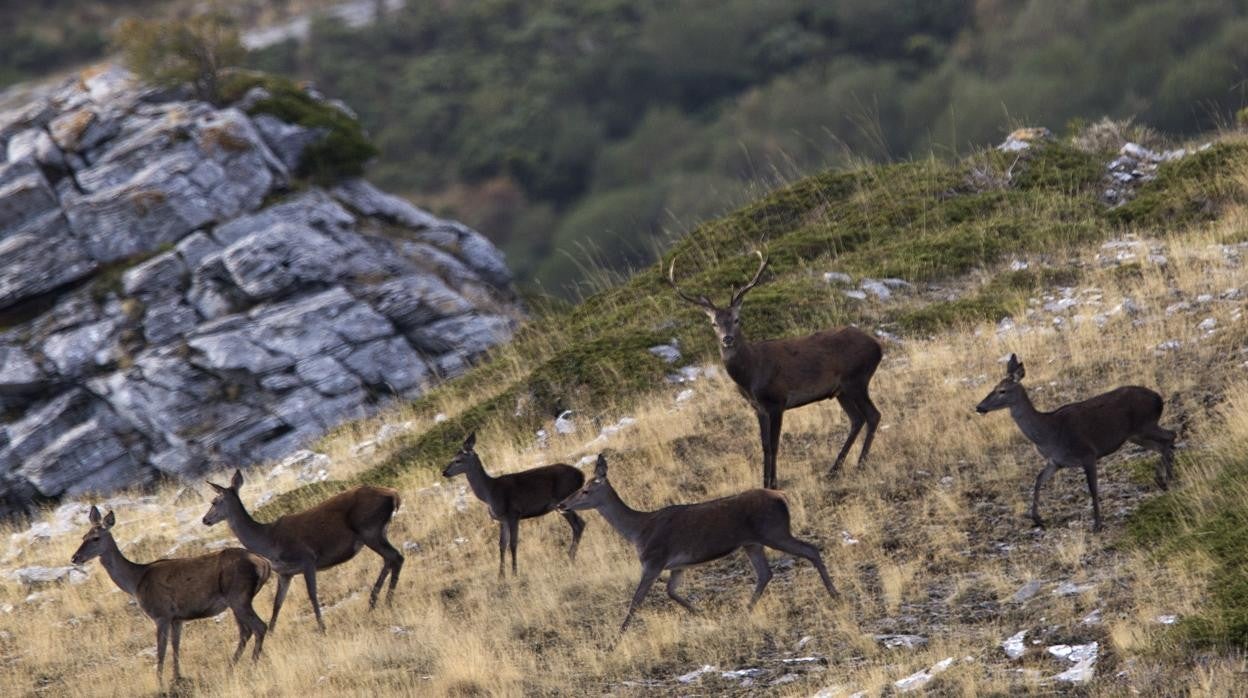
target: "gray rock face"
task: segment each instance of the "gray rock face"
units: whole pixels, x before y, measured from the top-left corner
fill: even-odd
[[[0,310],[22,320],[0,333],[0,427],[0,518],[26,509],[33,498],[104,492],[165,477],[193,477],[214,466],[252,463],[285,456],[345,420],[367,416],[388,400],[415,397],[441,377],[459,372],[490,347],[508,339],[521,315],[502,254],[480,234],[456,222],[439,219],[358,179],[327,189],[304,185],[287,190],[305,148],[323,134],[262,114],[151,95],[122,70],[109,69],[50,91],[28,107],[0,115]]]

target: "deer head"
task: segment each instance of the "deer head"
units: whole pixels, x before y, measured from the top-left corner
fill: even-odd
[[[454,457],[445,467],[442,472],[444,477],[449,478],[466,473],[474,466],[480,466],[481,462],[475,451],[475,432],[471,432],[464,441],[459,452]]]
[[[239,491],[244,481],[240,470],[236,469],[233,475],[229,486],[221,486],[211,482],[206,483],[217,493],[203,519],[204,525],[211,526],[227,519],[232,511],[236,511],[242,507]]]
[[[734,349],[741,341],[740,317],[740,308],[745,295],[758,284],[764,271],[768,265],[768,261],[761,251],[755,249],[755,253],[760,259],[759,267],[751,280],[739,290],[734,285],[731,289],[730,303],[726,308],[720,308],[703,295],[692,296],[680,290],[675,280],[675,257],[669,267],[668,281],[680,298],[701,308],[710,320],[719,341],[722,351],[728,352]]]
[[[84,536],[81,545],[73,555],[71,560],[74,565],[81,565],[102,554],[112,537],[110,530],[115,523],[115,517],[112,511],[103,517],[96,506],[92,506],[89,515],[91,527]]]
[[[558,504],[556,509],[561,512],[594,509],[603,504],[605,495],[612,488],[607,479],[607,465],[605,454],[600,453],[597,458],[593,478],[586,482],[582,488]]]
[[[1006,375],[976,407],[977,413],[982,414],[1008,407],[1015,403],[1024,391],[1021,381],[1025,374],[1025,367],[1015,354],[1011,354],[1006,371]]]

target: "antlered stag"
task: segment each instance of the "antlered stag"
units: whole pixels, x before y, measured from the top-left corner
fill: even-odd
[[[791,535],[789,510],[784,495],[773,490],[755,489],[731,496],[700,503],[668,506],[655,511],[636,511],[622,501],[607,478],[607,463],[604,455],[599,453],[593,480],[558,506],[561,511],[596,509],[613,528],[634,545],[642,566],[641,578],[621,627],[623,632],[650,588],[663,570],[670,570],[667,586],[667,595],[690,612],[696,611],[691,603],[676,592],[685,568],[724,557],[740,548],[744,548],[756,572],[757,584],[748,607],[752,609],[773,576],[763,546],[783,551],[809,560],[816,567],[829,594],[835,598],[837,594],[817,547]]]
[[[271,575],[270,563],[262,557],[239,548],[230,548],[191,558],[164,559],[145,564],[132,562],[121,553],[111,532],[116,520],[113,511],[102,517],[97,507],[93,506],[89,512],[90,528],[72,559],[73,564],[81,565],[98,556],[113,582],[124,591],[135,598],[141,610],[155,622],[157,630],[157,677],[163,688],[163,668],[168,642],[172,641],[174,682],[180,679],[180,641],[183,623],[188,620],[212,617],[228,609],[232,611],[239,629],[240,638],[232,661],[237,662],[250,638],[255,635],[253,661],[260,656],[267,627],[253,609],[253,599]]]
[[[726,370],[757,415],[763,454],[763,487],[777,489],[776,461],[784,411],[834,397],[850,419],[849,433],[830,470],[835,473],[840,467],[864,424],[867,428],[858,462],[862,464],[867,457],[881,416],[869,396],[869,384],[882,358],[882,348],[876,340],[855,327],[848,326],[800,337],[751,342],[747,340],[741,327],[740,311],[745,295],[757,285],[769,263],[762,253],[755,251],[761,262],[753,278],[740,291],[733,288],[728,307],[720,308],[703,295],[692,296],[682,291],[675,282],[675,258],[669,267],[668,280],[680,298],[701,308],[709,318],[718,338],[721,357]]]
[[[1157,451],[1162,456],[1155,469],[1155,482],[1164,490],[1173,475],[1173,451],[1176,434],[1158,425],[1163,409],[1163,398],[1155,392],[1141,386],[1125,386],[1082,401],[1065,405],[1051,412],[1040,412],[1033,405],[1021,381],[1025,375],[1025,366],[1011,353],[1005,376],[975,408],[981,414],[1006,408],[1021,431],[1034,444],[1047,463],[1035,480],[1030,515],[1036,526],[1043,527],[1043,522],[1038,512],[1039,492],[1057,469],[1079,467],[1084,471],[1093,506],[1094,530],[1101,530],[1102,524],[1097,476],[1097,460],[1116,451],[1127,441]]]
[[[493,478],[488,474],[475,450],[475,432],[464,441],[461,449],[443,471],[443,476],[449,478],[461,474],[465,475],[475,496],[487,505],[491,518],[499,522],[499,577],[504,576],[506,547],[510,546],[513,576],[517,573],[517,555],[519,520],[541,516],[555,509],[558,504],[581,487],[584,482],[584,474],[575,467],[564,464],[553,464]],[[562,514],[572,529],[572,540],[568,556],[574,560],[585,522],[574,512],[564,510]]]
[[[399,493],[389,488],[360,486],[334,496],[304,511],[283,516],[271,523],[261,523],[252,518],[241,501],[239,491],[244,481],[241,472],[236,470],[228,487],[207,483],[218,493],[202,521],[208,527],[225,520],[234,534],[246,548],[268,558],[278,574],[278,582],[269,629],[273,630],[292,577],[302,574],[320,631],[325,629],[317,594],[316,572],[344,563],[353,558],[363,546],[370,548],[384,559],[383,568],[371,591],[369,609],[374,608],[386,577],[391,577],[386,600],[390,603],[405,558],[386,538],[386,528],[400,505]]]

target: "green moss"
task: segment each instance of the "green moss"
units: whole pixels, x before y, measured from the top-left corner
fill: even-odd
[[[1213,219],[1224,205],[1231,202],[1242,203],[1246,200],[1244,189],[1236,179],[1244,164],[1248,162],[1248,145],[1240,143],[1217,143],[1211,147],[1175,161],[1161,164],[1158,168],[1156,179],[1142,187],[1134,199],[1112,210],[1108,216],[1111,221],[1120,224],[1179,226]]]
[[[297,174],[319,184],[327,184],[345,178],[361,175],[365,164],[379,153],[377,149],[365,135],[358,121],[333,106],[314,99],[290,80],[275,75],[242,72],[229,76],[222,91],[226,102],[237,101],[253,87],[264,87],[271,97],[259,101],[248,110],[251,115],[266,113],[292,124],[325,131],[322,138],[308,146],[303,153]]]

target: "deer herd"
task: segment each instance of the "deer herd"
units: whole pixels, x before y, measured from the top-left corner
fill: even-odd
[[[577,511],[594,510],[636,549],[642,575],[619,630],[623,631],[661,572],[668,571],[666,595],[692,613],[696,608],[677,591],[685,570],[744,549],[757,580],[749,605],[751,610],[773,577],[764,547],[809,560],[832,598],[838,594],[817,547],[791,534],[789,506],[777,486],[776,460],[785,410],[835,398],[850,419],[848,434],[829,470],[835,475],[865,425],[859,464],[866,459],[882,416],[869,396],[869,384],[883,356],[880,343],[852,325],[793,338],[749,342],[741,329],[741,307],[746,294],[758,284],[769,263],[761,252],[754,277],[740,289],[733,288],[726,308],[682,291],[676,284],[674,259],[667,278],[679,298],[701,308],[712,322],[725,370],[757,415],[762,449],[762,488],[703,502],[667,506],[654,511],[635,510],[624,502],[609,479],[606,457],[599,453],[591,480],[573,465],[555,464],[495,477],[486,473],[471,433],[441,473],[448,478],[464,474],[470,488],[499,526],[499,577],[505,577],[506,550],[510,547],[512,575],[516,575],[519,521],[558,511],[572,528],[568,556],[574,560],[586,524]],[[167,643],[172,642],[174,680],[180,678],[179,653],[182,623],[232,610],[240,633],[234,663],[254,635],[253,660],[259,657],[266,635],[273,631],[292,578],[302,575],[319,630],[326,631],[317,594],[317,573],[348,561],[366,546],[383,558],[382,569],[370,592],[369,609],[374,608],[388,576],[387,604],[392,598],[405,558],[387,539],[386,530],[401,501],[394,489],[363,486],[345,491],[305,510],[264,524],[251,517],[239,496],[244,476],[236,470],[228,487],[209,482],[216,495],[202,521],[207,527],[223,521],[242,545],[195,557],[159,560],[145,564],[128,561],[113,538],[114,514],[90,508],[90,528],[71,561],[78,566],[98,557],[109,576],[157,626],[157,678],[162,682]],[[1006,408],[1024,436],[1034,444],[1047,463],[1035,480],[1029,516],[1037,527],[1044,526],[1038,510],[1040,491],[1057,469],[1082,467],[1092,501],[1094,531],[1102,527],[1096,462],[1128,441],[1160,453],[1155,483],[1164,490],[1172,479],[1175,433],[1158,425],[1164,399],[1151,389],[1128,385],[1045,413],[1036,409],[1023,386],[1024,364],[1011,354],[1005,376],[975,408],[980,415]],[[278,579],[272,614],[267,625],[253,610],[253,599],[275,571]]]

